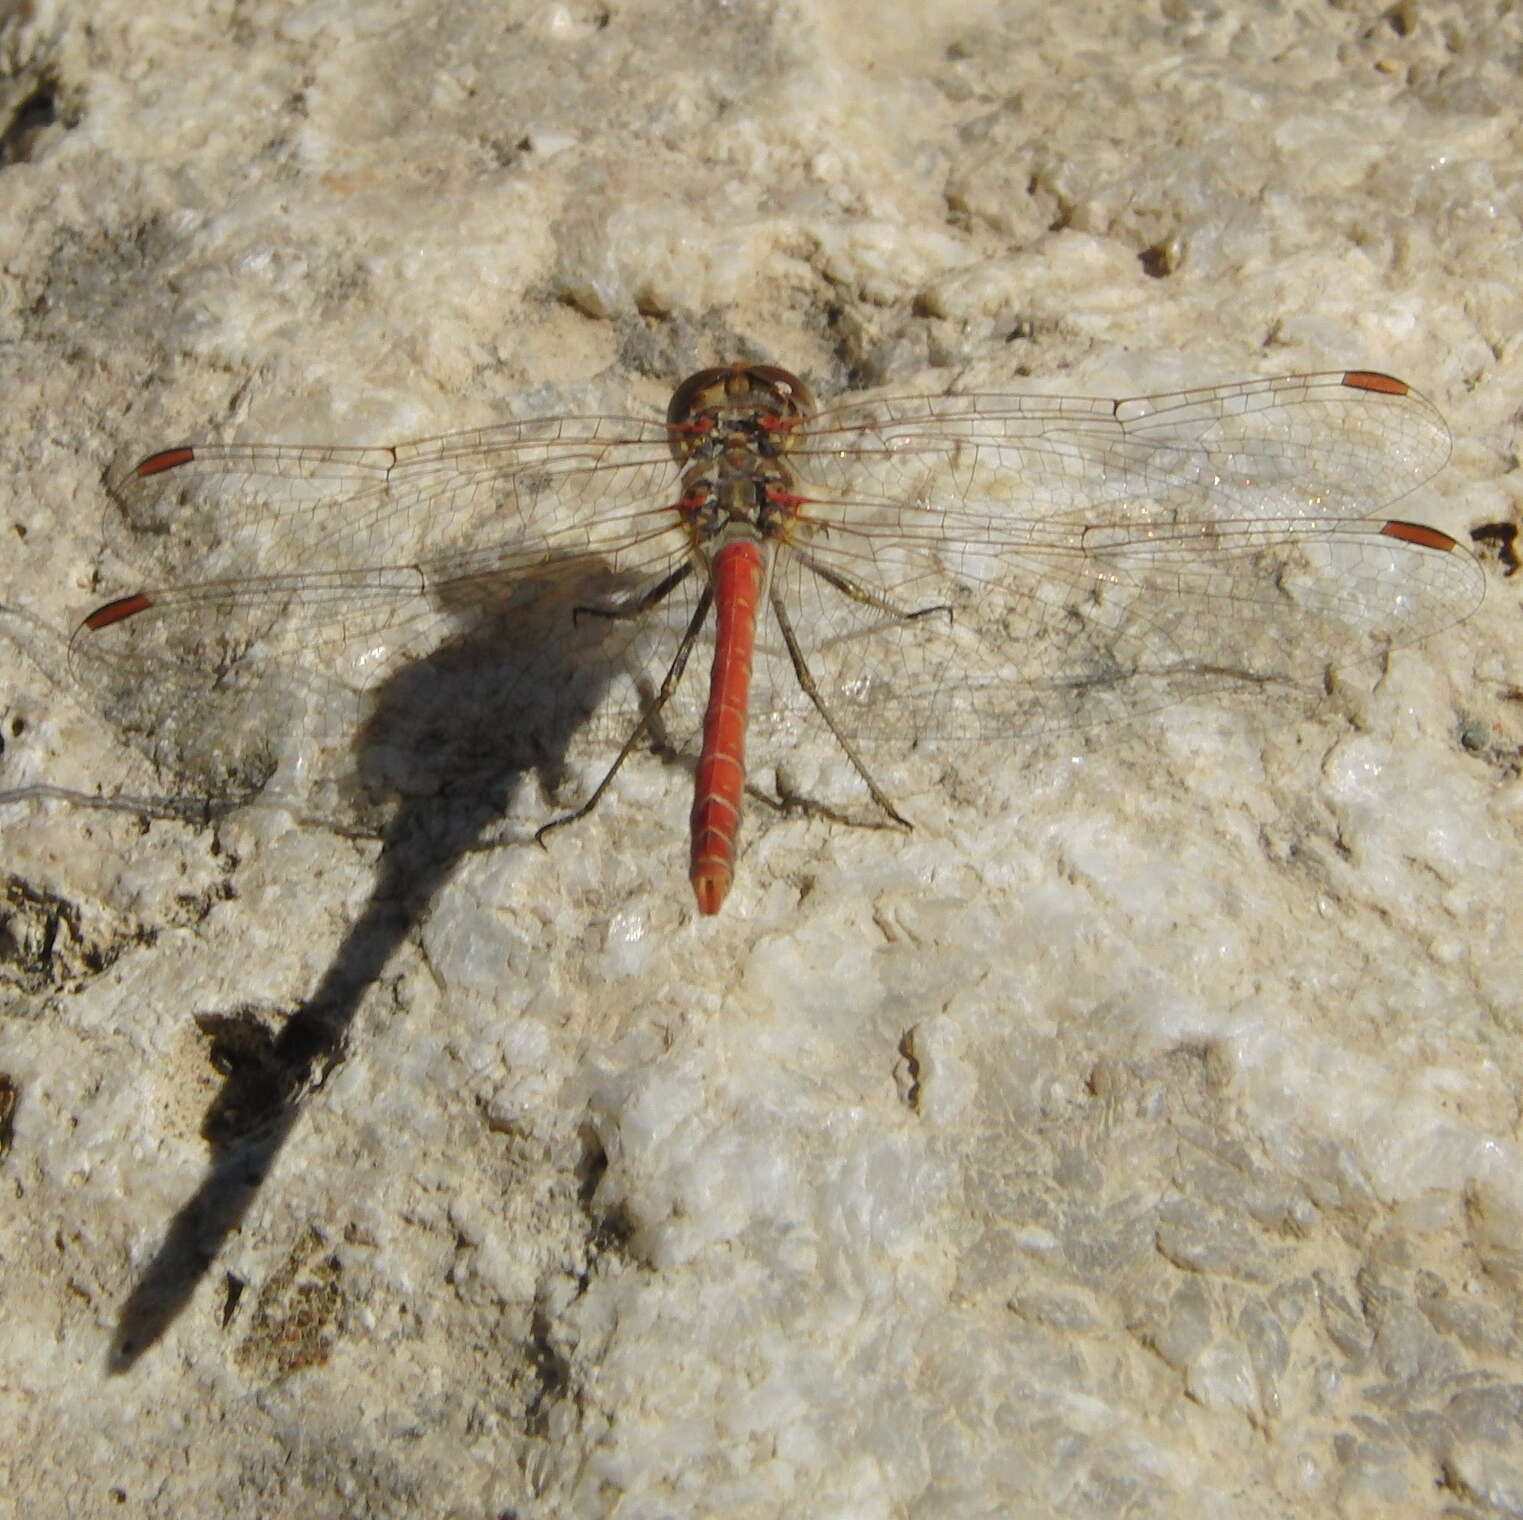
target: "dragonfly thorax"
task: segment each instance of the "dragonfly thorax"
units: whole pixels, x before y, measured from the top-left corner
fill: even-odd
[[[694,550],[705,560],[725,544],[739,540],[762,543],[785,536],[795,517],[792,505],[796,500],[793,476],[781,460],[765,460],[748,451],[728,450],[717,460],[702,462],[685,475],[679,509]]]

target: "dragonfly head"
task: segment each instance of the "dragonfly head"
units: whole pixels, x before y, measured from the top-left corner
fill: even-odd
[[[774,366],[739,363],[700,370],[678,385],[670,403],[667,420],[671,451],[678,462],[684,464],[701,452],[712,455],[736,440],[772,455],[786,451],[816,408],[814,398],[806,385],[790,372]]]

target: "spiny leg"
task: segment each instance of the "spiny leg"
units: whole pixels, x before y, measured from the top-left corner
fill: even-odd
[[[573,620],[583,616],[614,620],[623,620],[640,616],[662,601],[686,579],[693,569],[692,561],[684,561],[659,581],[628,601],[611,606],[579,605],[573,609]]]
[[[770,594],[771,605],[786,644],[797,680],[804,691],[867,787],[875,803],[893,823],[906,829],[913,827],[893,806],[834,719],[820,694],[790,622],[779,592],[774,587]]]
[[[552,831],[586,816],[596,805],[633,749],[648,733],[652,724],[679,684],[699,632],[707,618],[713,599],[712,588],[706,584],[689,624],[653,702],[642,715],[604,776],[587,800],[579,808],[546,824],[536,831],[535,841],[543,846],[545,838]],[[665,595],[681,577],[668,577],[661,594]],[[631,615],[621,610],[602,614],[615,617]]]
[[[953,610],[949,604],[935,604],[915,609],[905,609],[880,592],[818,562],[808,552],[794,548],[791,553],[803,566],[851,599],[902,620],[909,621],[940,612],[951,618]]]

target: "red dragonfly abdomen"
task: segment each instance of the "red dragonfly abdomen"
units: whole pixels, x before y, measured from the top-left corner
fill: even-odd
[[[724,544],[714,556],[710,571],[715,604],[715,644],[709,696],[703,727],[703,746],[695,777],[695,798],[691,816],[691,881],[701,915],[716,914],[730,889],[745,775],[744,751],[757,615],[765,569],[761,546],[749,538]]]

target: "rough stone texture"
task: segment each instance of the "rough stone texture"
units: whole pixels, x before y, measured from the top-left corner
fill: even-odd
[[[252,808],[209,824],[34,798],[4,806],[0,1506],[35,1515],[689,1516],[1523,1515],[1518,784],[1522,670],[1514,587],[1495,562],[1481,613],[1381,668],[1340,677],[1309,713],[1215,703],[957,764],[904,795],[911,837],[752,809],[736,893],[718,920],[696,920],[683,876],[686,772],[641,755],[596,814],[540,852],[520,841],[557,806],[531,776],[501,783],[495,835],[420,802],[386,851],[287,810]],[[1457,439],[1450,469],[1408,510],[1457,534],[1517,515],[1523,19],[1495,4],[905,4],[531,3],[42,4],[3,24],[4,601],[65,627],[94,603],[107,464],[185,435],[372,441],[477,425],[526,407],[651,410],[697,364],[756,354],[801,371],[821,394],[871,384],[1014,383],[1095,395],[1352,364],[1408,376],[1445,410]],[[154,1261],[212,1154],[279,1081],[276,1032],[310,1004],[340,1009],[347,1055],[305,1099],[261,1186],[222,1188],[222,1240],[175,1318],[155,1309]],[[3,647],[4,782],[150,794],[155,783],[105,726]],[[781,779],[804,791],[841,773],[823,739]],[[165,1333],[123,1356],[124,1314]]]

